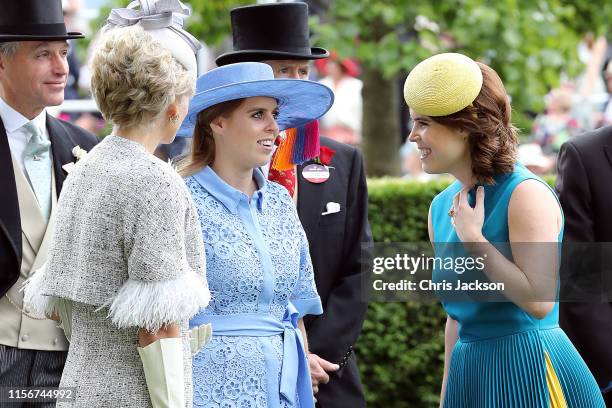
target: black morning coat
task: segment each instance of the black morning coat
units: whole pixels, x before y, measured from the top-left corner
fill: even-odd
[[[15,284],[19,276],[22,256],[22,234],[20,213],[14,173],[8,139],[4,125],[0,118],[0,298]],[[71,162],[77,162],[72,152],[73,148],[78,145],[87,152],[99,142],[94,135],[79,127],[47,115],[47,129],[50,137],[57,193],[58,197],[67,174],[62,166]]]
[[[570,270],[569,283],[581,282],[591,274],[596,273],[592,277],[599,282],[594,289],[599,290],[598,299],[593,298],[587,303],[570,302],[564,301],[571,293],[565,290],[562,280],[560,306],[560,324],[580,353],[602,389],[612,386],[612,253],[612,182],[612,125],[597,130],[573,137],[562,146],[558,159],[557,170],[557,189],[565,218],[563,263],[575,259],[575,250],[570,243],[606,242],[605,249],[598,248],[596,254],[590,253],[590,257],[597,257],[592,268],[577,267]],[[607,394],[608,401],[612,401],[612,388]],[[583,259],[586,263],[592,261]]]
[[[330,178],[322,184],[312,184],[302,176],[302,169],[313,162],[307,162],[297,167],[298,201],[298,213],[308,239],[318,292],[322,301],[324,313],[319,316],[306,316],[304,320],[307,333],[310,351],[333,363],[340,364],[343,368],[331,375],[329,384],[319,386],[318,405],[324,408],[333,407],[366,407],[353,350],[353,347],[361,331],[367,308],[367,291],[362,286],[362,279],[369,279],[371,252],[362,250],[362,245],[368,247],[372,242],[367,213],[368,195],[362,155],[356,148],[322,137],[321,144],[335,150],[330,166]],[[328,202],[340,203],[340,212],[323,216]]]

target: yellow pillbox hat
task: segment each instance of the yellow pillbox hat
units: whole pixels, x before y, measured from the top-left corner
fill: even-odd
[[[471,104],[476,98],[480,92],[483,81],[482,73],[475,61],[464,55],[456,53],[443,53],[428,58],[418,64],[409,74],[404,85],[404,97],[408,106],[418,113],[427,116],[446,116],[460,111]]]

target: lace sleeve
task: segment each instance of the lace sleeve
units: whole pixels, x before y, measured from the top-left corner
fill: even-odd
[[[299,313],[299,317],[309,314],[314,315],[318,315],[323,313],[322,305],[317,290],[314,278],[314,273],[309,251],[308,242],[304,233],[302,233],[302,242],[300,248],[300,268],[298,280],[290,298],[291,303],[295,306]]]

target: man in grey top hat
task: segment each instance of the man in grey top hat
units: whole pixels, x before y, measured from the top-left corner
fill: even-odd
[[[45,107],[60,105],[63,101],[68,69],[68,39],[84,37],[81,33],[67,32],[64,23],[61,0],[20,0],[3,2],[0,17],[0,175],[0,277],[0,387],[55,387],[59,384],[68,346],[67,341],[55,322],[33,313],[23,303],[23,295],[20,288],[29,275],[44,264],[53,231],[53,222],[59,194],[67,174],[80,152],[90,150],[98,141],[94,136],[80,128],[49,116],[45,111]],[[2,388],[0,393],[6,393],[8,388]],[[8,396],[0,395],[0,402]]]

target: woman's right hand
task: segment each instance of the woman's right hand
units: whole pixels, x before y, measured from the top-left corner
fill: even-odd
[[[476,201],[474,209],[471,207],[468,200],[469,189],[465,187],[458,193],[454,197],[452,207],[449,212],[451,217],[452,224],[460,240],[465,243],[478,242],[484,240],[482,233],[485,213],[484,206],[484,187],[478,186],[476,194]]]

